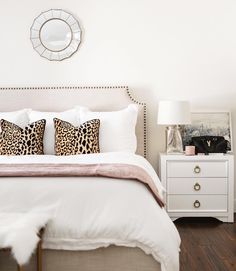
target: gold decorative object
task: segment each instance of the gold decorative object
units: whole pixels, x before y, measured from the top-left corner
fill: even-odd
[[[197,175],[198,174],[201,172],[201,168],[199,166],[195,166],[194,171]]]
[[[194,205],[195,208],[199,208],[201,205],[199,201],[197,200],[195,200]]]
[[[194,190],[197,191],[199,191],[201,189],[201,185],[198,183],[197,182],[194,186]]]

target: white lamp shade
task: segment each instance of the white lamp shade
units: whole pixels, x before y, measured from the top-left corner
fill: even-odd
[[[162,125],[179,125],[190,124],[191,120],[190,105],[188,101],[160,101],[159,103],[157,124]]]

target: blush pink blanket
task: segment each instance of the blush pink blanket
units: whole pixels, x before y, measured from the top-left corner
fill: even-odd
[[[110,178],[132,180],[140,182],[147,186],[159,205],[163,208],[164,204],[159,194],[159,192],[155,184],[149,174],[145,170],[138,166],[126,164],[113,163],[95,164],[51,164],[49,163],[45,164],[34,163],[30,164],[0,164],[0,177],[87,177],[106,177]]]

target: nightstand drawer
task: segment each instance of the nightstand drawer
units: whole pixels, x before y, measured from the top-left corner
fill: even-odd
[[[226,212],[227,210],[227,195],[174,195],[168,195],[167,201],[169,202],[167,204],[168,208],[168,212],[206,212]]]
[[[227,195],[227,184],[228,186],[227,178],[175,178],[168,178],[168,182],[167,189],[168,194],[181,194],[183,195],[188,194],[192,194],[196,195],[200,194],[208,194],[223,195]]]
[[[168,161],[167,164],[167,177],[218,177],[222,177],[223,178],[228,176],[227,165],[227,161],[213,161],[215,162],[209,161],[190,161]]]

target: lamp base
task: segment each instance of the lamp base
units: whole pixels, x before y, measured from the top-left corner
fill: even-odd
[[[183,146],[182,137],[180,131],[180,127],[177,125],[173,126],[169,126],[167,127],[166,136],[167,136],[166,141],[166,153],[169,154],[183,154]]]

